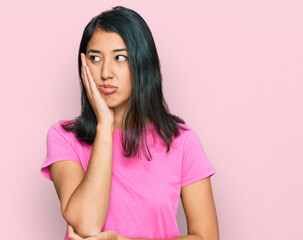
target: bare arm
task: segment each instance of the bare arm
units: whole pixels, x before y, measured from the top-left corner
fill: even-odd
[[[113,142],[114,116],[114,111],[108,107],[101,95],[91,74],[89,68],[90,62],[86,66],[86,55],[81,52],[81,78],[85,87],[88,99],[94,111],[97,121],[96,137],[94,142],[88,167],[85,174],[80,163],[73,161],[60,161],[52,164],[54,181],[55,187],[61,202],[61,207],[62,215],[69,224],[74,227],[76,232],[83,237],[87,237],[98,234],[101,231],[106,220],[109,206],[111,186],[112,174]]]
[[[55,187],[60,199],[62,215],[67,222],[74,227],[75,231],[82,237],[87,237],[98,234],[102,229],[107,216],[109,206],[112,174],[113,140],[113,125],[107,124],[102,124],[97,126],[97,131],[95,140],[93,146],[90,159],[87,170],[81,181],[78,177],[78,180],[71,180],[69,179],[75,175],[71,172],[67,175],[65,171],[60,171],[58,162],[51,165],[51,173]],[[82,175],[77,172],[77,177]],[[70,189],[74,186],[74,190]],[[64,187],[64,182],[66,183]]]
[[[187,226],[188,234],[200,236],[204,240],[219,240],[219,231],[218,222],[214,199],[212,189],[210,177],[207,177],[203,179],[187,185],[181,188],[181,197],[182,203],[186,217],[187,221]]]

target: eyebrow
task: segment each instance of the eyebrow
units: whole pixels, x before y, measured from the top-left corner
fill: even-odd
[[[91,49],[85,54],[91,53],[89,52],[96,53],[101,53],[101,51],[99,50]],[[127,49],[123,48],[121,49],[116,49],[111,52],[127,51]]]

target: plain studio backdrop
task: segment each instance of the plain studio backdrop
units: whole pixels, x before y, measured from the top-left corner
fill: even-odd
[[[303,239],[303,195],[302,191],[303,125],[303,70],[303,26],[302,1],[287,0],[223,1],[74,1],[22,1],[15,1],[2,1],[0,6],[1,28],[1,85],[0,89],[1,115],[1,164],[0,173],[1,193],[0,202],[1,222],[0,227],[1,239],[64,239],[66,224],[61,214],[59,201],[52,183],[41,175],[40,168],[46,156],[46,135],[50,126],[61,119],[72,119],[80,114],[80,85],[77,66],[78,48],[83,30],[92,17],[117,5],[128,7],[136,11],[145,19],[153,34],[159,55],[163,77],[163,91],[171,112],[182,117],[198,135],[209,160],[217,172],[211,179],[219,223],[221,240],[268,240]],[[181,236],[186,235],[186,221],[180,200],[178,219]]]

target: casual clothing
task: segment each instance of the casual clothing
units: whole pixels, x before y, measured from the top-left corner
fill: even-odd
[[[181,187],[213,175],[216,172],[208,160],[197,135],[191,128],[184,124],[180,123],[178,124],[190,130],[180,130],[180,135],[174,138],[169,152],[166,154],[166,146],[163,140],[154,132],[155,142],[152,136],[152,132],[155,128],[151,122],[146,128],[147,132],[147,138],[149,150],[153,158],[150,162],[144,158],[144,153],[139,157],[134,157],[129,159],[123,156],[123,150],[120,134],[124,131],[119,129],[114,129],[113,138],[113,165],[110,204],[107,218],[102,231],[113,230],[124,237],[137,238],[166,239],[180,237],[179,231],[176,219],[180,197]],[[72,160],[80,163],[86,172],[89,162],[92,146],[78,140],[73,132],[68,132],[63,129],[60,124],[65,122],[65,120],[61,120],[51,126],[47,134],[47,153],[46,158],[41,168],[41,173],[51,181],[49,166],[55,162],[65,160]],[[65,240],[69,239],[66,232]]]

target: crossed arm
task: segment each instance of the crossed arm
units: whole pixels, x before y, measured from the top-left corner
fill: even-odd
[[[174,238],[169,239],[172,240],[219,240],[219,231],[216,211],[213,196],[210,179],[210,176],[201,180],[195,182],[191,184],[185,186],[181,188],[181,197],[182,203],[184,210],[186,216],[187,224],[188,235],[180,237]],[[68,235],[71,240],[81,240],[83,239],[98,240],[149,240],[151,239],[133,238],[128,238],[120,235],[116,232],[112,230],[108,231],[101,232],[98,234],[89,238],[82,238],[74,232],[74,229],[68,224]]]

